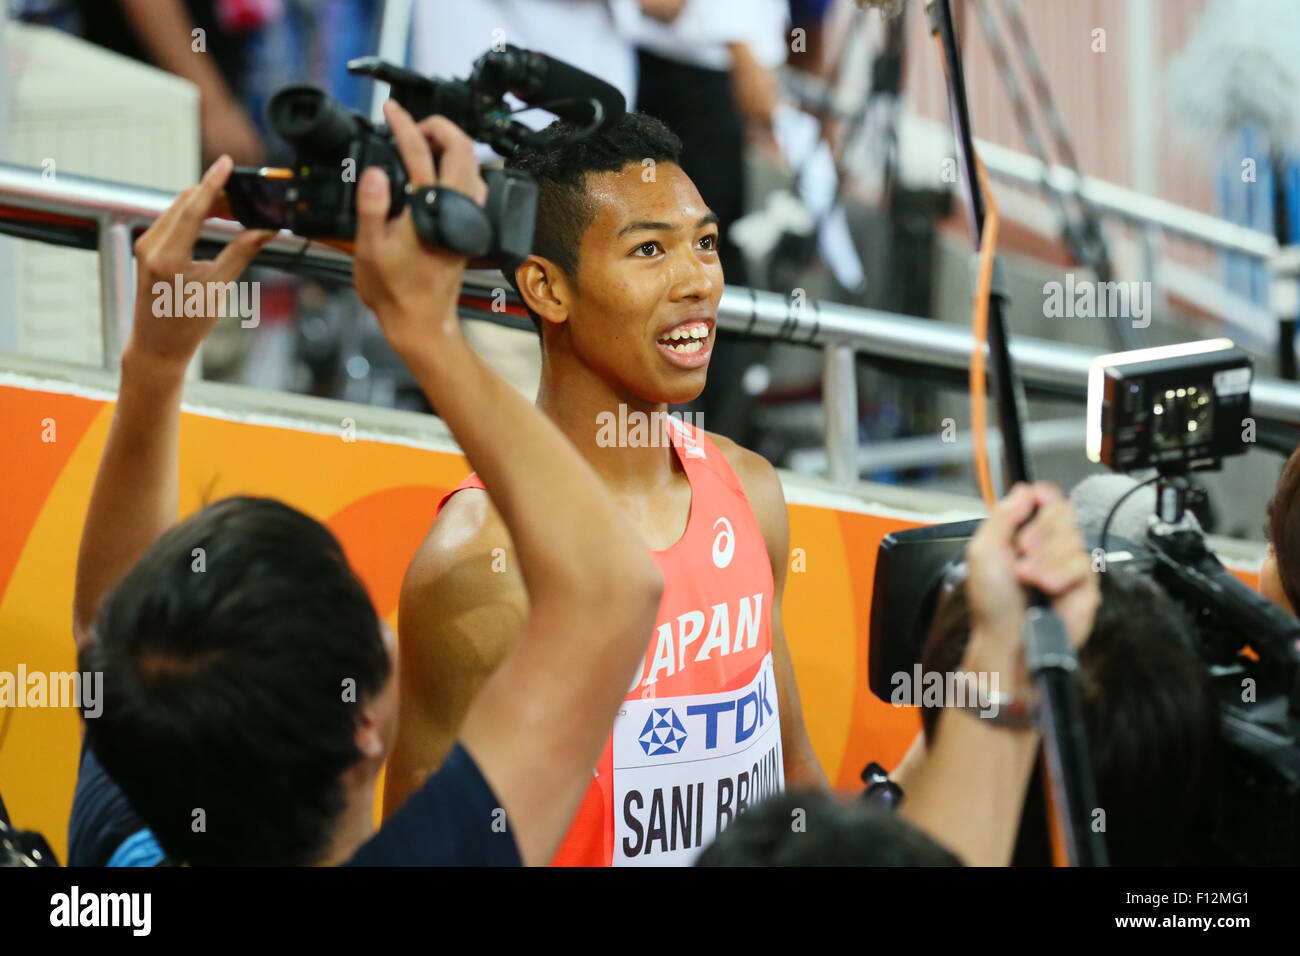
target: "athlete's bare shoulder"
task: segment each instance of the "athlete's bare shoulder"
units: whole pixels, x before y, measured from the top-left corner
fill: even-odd
[[[788,518],[782,485],[778,472],[767,459],[720,434],[704,432],[727,461],[739,480],[769,547],[785,547],[780,543],[788,537]]]
[[[735,473],[756,512],[778,505],[784,510],[784,498],[779,475],[776,470],[766,458],[740,445],[723,435],[706,431],[705,434],[721,453]]]
[[[464,488],[451,496],[436,517],[419,550],[431,558],[440,557],[458,559],[504,543],[509,546],[509,535],[486,490],[479,488]]]
[[[500,516],[483,489],[469,488],[455,493],[443,507],[409,565],[402,587],[402,612],[413,611],[422,621],[409,618],[403,622],[403,630],[425,631],[426,621],[477,605],[503,602],[516,603],[516,592],[522,592],[523,583],[517,568],[510,536]]]
[[[392,813],[444,759],[478,690],[507,654],[528,613],[526,593],[517,569],[508,533],[484,490],[471,488],[456,492],[441,510],[408,567],[401,589],[398,620],[401,683],[399,733],[389,765],[385,797],[386,813]]]

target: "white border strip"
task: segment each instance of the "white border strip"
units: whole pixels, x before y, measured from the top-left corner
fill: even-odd
[[[924,524],[939,524],[983,517],[987,512],[979,498],[966,499],[947,493],[864,483],[856,491],[837,489],[823,481],[783,470],[778,471],[788,503]],[[288,400],[322,403],[321,410],[333,404],[343,412],[338,421],[350,417],[357,421],[356,440],[462,455],[442,420],[432,416],[286,393]],[[258,408],[253,401],[247,409],[222,407],[207,401],[182,401],[183,412],[223,421],[279,428],[313,434],[338,435],[341,425],[327,420],[321,413],[304,411],[297,415]],[[111,381],[111,375],[98,369],[69,367],[62,378],[0,368],[0,385],[109,402],[116,401],[116,390],[105,385],[74,381],[74,375]],[[1213,536],[1207,540],[1227,568],[1256,574],[1265,551],[1262,544]],[[410,416],[411,430],[395,427],[359,427],[365,416]],[[238,390],[242,388],[221,383],[187,382],[187,390],[193,386]],[[899,504],[902,498],[914,499],[915,504]],[[416,430],[428,431],[427,437],[410,433]],[[258,390],[246,389],[254,399]],[[927,502],[934,506],[926,511]]]

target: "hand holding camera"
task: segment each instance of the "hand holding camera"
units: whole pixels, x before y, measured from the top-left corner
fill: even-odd
[[[215,286],[224,291],[236,281],[263,245],[275,236],[274,232],[251,230],[241,233],[213,260],[194,261],[194,249],[205,219],[213,214],[234,163],[224,155],[207,170],[200,183],[183,191],[155,223],[135,241],[134,249],[137,266],[137,283],[134,320],[128,350],[133,354],[163,359],[182,368],[190,361],[202,341],[221,316],[219,310],[209,310],[206,305],[214,299],[207,291]],[[189,302],[203,302],[202,314],[194,314]],[[156,293],[160,283],[166,290],[163,300]],[[196,297],[190,294],[197,283],[202,293]]]
[[[972,635],[968,657],[989,655],[999,668],[1010,659],[1017,663],[1005,676],[1016,676],[1016,693],[1028,687],[1028,677],[1020,661],[1026,602],[1025,587],[1037,587],[1052,599],[1052,609],[1060,616],[1075,649],[1087,641],[1100,600],[1100,591],[1082,537],[1075,525],[1073,508],[1055,487],[1044,483],[1016,486],[1000,501],[967,545],[966,555],[969,572],[967,591],[971,605]]]
[[[436,337],[459,329],[455,303],[466,260],[462,254],[422,243],[411,208],[405,209],[397,219],[390,219],[391,190],[388,175],[376,166],[362,172],[357,201],[357,235],[354,283],[364,303],[374,311],[391,346],[404,359]],[[447,118],[432,115],[417,124],[406,110],[392,100],[384,106],[412,191],[434,186],[443,197],[453,190],[460,201],[482,206],[488,191],[473,153],[473,141]]]

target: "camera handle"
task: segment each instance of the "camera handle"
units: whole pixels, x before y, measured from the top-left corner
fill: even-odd
[[[487,213],[467,195],[447,187],[432,186],[413,189],[407,184],[408,202],[417,234],[426,245],[443,248],[473,257],[486,255],[492,247],[493,229]]]

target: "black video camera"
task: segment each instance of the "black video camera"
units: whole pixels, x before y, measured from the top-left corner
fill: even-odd
[[[1226,339],[1101,356],[1094,361],[1089,377],[1087,447],[1089,458],[1119,471],[1156,469],[1157,511],[1147,527],[1121,528],[1122,534],[1108,535],[1109,524],[1127,495],[1114,502],[1099,532],[1089,528],[1089,547],[1100,546],[1107,570],[1125,569],[1147,576],[1188,612],[1196,625],[1198,649],[1216,696],[1222,747],[1213,844],[1235,863],[1293,863],[1300,859],[1300,621],[1276,607],[1231,574],[1208,548],[1188,509],[1198,490],[1188,479],[1191,472],[1218,469],[1225,457],[1246,453],[1253,366],[1249,357]],[[917,665],[944,589],[961,578],[966,544],[979,527],[979,519],[893,532],[882,539],[876,561],[869,641],[869,685],[878,699],[891,700],[894,675],[908,673]],[[1250,700],[1243,700],[1243,686],[1251,687]]]
[[[234,216],[249,228],[286,229],[307,238],[352,239],[356,231],[356,188],[362,172],[371,165],[385,170],[391,186],[390,217],[396,217],[410,204],[420,238],[512,271],[531,251],[538,187],[528,174],[499,168],[482,171],[490,193],[483,209],[452,189],[409,189],[406,171],[389,129],[349,110],[317,87],[293,85],[276,92],[267,106],[268,122],[296,151],[292,165],[281,168],[237,168],[225,188]],[[616,88],[571,66],[541,54],[508,46],[486,53],[476,61],[471,77],[465,81],[429,78],[371,57],[351,61],[349,70],[390,84],[392,97],[418,121],[433,114],[444,115],[471,136],[508,157],[522,146],[560,145],[590,136],[622,115],[626,103]],[[515,120],[506,93],[568,121],[572,129],[562,134],[537,133]]]

